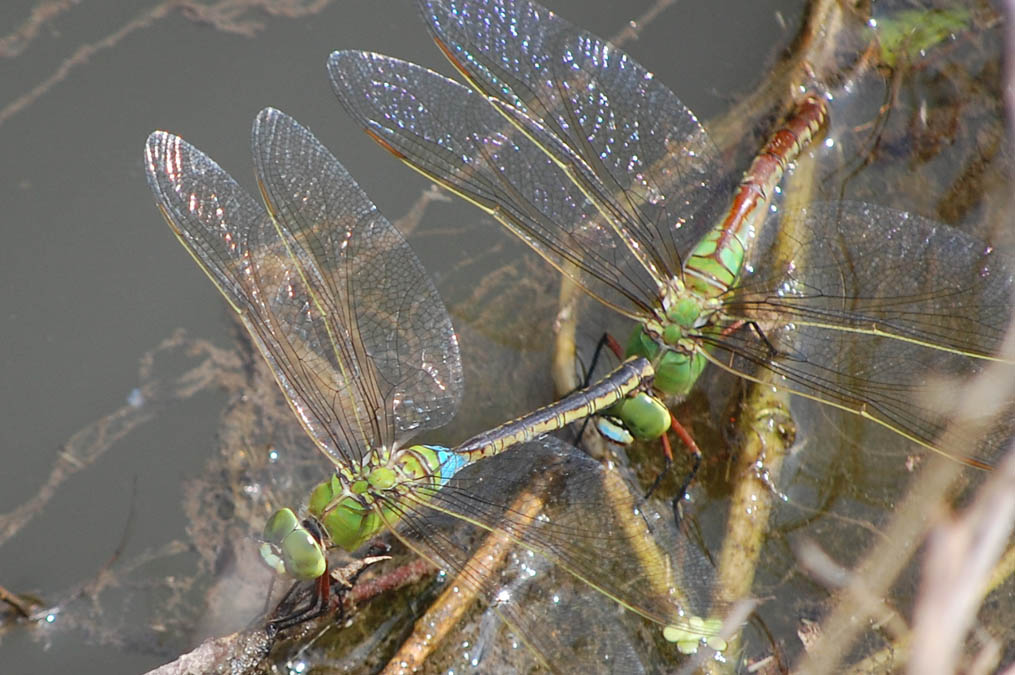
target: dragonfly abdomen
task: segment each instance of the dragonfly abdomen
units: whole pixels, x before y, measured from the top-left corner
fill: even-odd
[[[498,454],[512,445],[529,441],[540,435],[557,430],[575,421],[586,418],[614,405],[642,386],[648,386],[654,377],[654,369],[647,359],[638,357],[628,359],[606,377],[593,385],[577,391],[558,401],[525,416],[508,422],[468,440],[456,448],[454,452],[466,457],[470,461]]]
[[[774,193],[788,166],[817,135],[827,122],[827,106],[823,98],[815,94],[808,94],[798,102],[792,114],[784,125],[774,132],[742,178],[726,217],[693,249],[684,266],[686,281],[688,288],[707,297],[714,297],[725,292],[735,284],[740,273],[746,253],[750,247]]]

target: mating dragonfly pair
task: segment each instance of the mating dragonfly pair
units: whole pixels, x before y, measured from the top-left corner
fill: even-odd
[[[605,411],[635,438],[660,437],[672,421],[655,394],[685,396],[708,363],[755,381],[768,370],[785,390],[861,415],[926,448],[952,455],[938,440],[947,420],[922,404],[938,373],[972,375],[995,356],[1011,314],[1012,273],[986,245],[952,229],[902,212],[856,203],[822,204],[782,218],[795,221],[795,245],[777,248],[761,224],[787,160],[823,123],[824,105],[817,97],[804,100],[799,120],[765,149],[735,194],[704,128],[670,91],[623,52],[528,1],[417,0],[438,45],[474,88],[409,63],[366,52],[334,52],[327,65],[339,101],[379,143],[425,175],[485,209],[598,301],[639,323],[622,367],[596,385],[454,448],[408,444],[415,434],[447,424],[459,406],[464,382],[455,331],[437,291],[399,232],[380,214],[341,165],[310,132],[278,110],[264,109],[255,120],[252,145],[262,207],[206,155],[170,133],[154,132],[145,149],[149,182],[167,222],[242,319],[304,429],[335,466],[335,473],[312,490],[304,518],[284,507],[265,526],[262,556],[278,572],[318,583],[316,614],[329,602],[327,547],[355,550],[386,528],[411,549],[479,590],[547,667],[602,662],[596,645],[568,644],[529,603],[500,591],[489,571],[452,532],[458,527],[502,537],[663,629],[682,651],[724,647],[718,633],[725,607],[713,607],[704,621],[684,591],[703,582],[692,573],[681,577],[673,560],[693,556],[689,542],[659,547],[631,497],[617,501],[617,476],[546,433],[583,417]],[[997,433],[963,462],[986,468],[1006,437]],[[528,488],[541,496],[532,513],[514,508],[510,497]],[[879,275],[857,269],[857,261],[878,262]]]

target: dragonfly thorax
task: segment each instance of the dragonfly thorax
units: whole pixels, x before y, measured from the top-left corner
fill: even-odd
[[[313,488],[307,504],[308,517],[301,521],[290,508],[282,508],[270,517],[263,530],[261,552],[262,559],[278,573],[298,579],[315,579],[327,570],[326,549],[332,546],[339,546],[350,552],[357,549],[386,525],[400,520],[393,506],[403,496],[411,492],[426,495],[439,488],[460,465],[448,457],[449,453],[444,447],[414,446],[394,451],[380,447],[367,454],[357,469],[343,468]]]
[[[314,488],[308,502],[308,513],[320,522],[331,543],[352,553],[386,526],[400,520],[393,505],[409,493],[429,495],[447,480],[444,454],[448,452],[443,448],[417,445],[397,450],[378,449],[365,458],[358,472],[340,471]]]
[[[665,312],[668,325],[664,330],[669,332],[672,327],[682,331],[693,328],[696,326],[703,312],[702,304],[698,298],[691,296],[680,297],[670,306],[665,308]]]
[[[657,315],[654,321],[646,321],[646,328],[651,331],[654,329],[658,336],[670,348],[689,352],[694,350],[694,340],[700,333],[700,329],[712,321],[715,314],[720,308],[720,302],[715,298],[702,295],[684,286],[678,279],[674,279],[663,292],[660,303],[662,310],[662,316]]]
[[[716,315],[718,301],[698,295],[683,288],[677,279],[674,286],[668,286],[660,301],[662,311],[636,328],[628,344],[627,355],[640,355],[652,361],[655,373],[654,387],[663,393],[681,397],[686,396],[703,369],[707,361],[698,344],[701,331]]]

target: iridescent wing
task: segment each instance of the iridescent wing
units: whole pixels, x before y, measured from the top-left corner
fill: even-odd
[[[267,109],[258,114],[253,133],[259,183],[272,216],[211,159],[175,135],[153,132],[146,145],[146,167],[150,186],[170,227],[239,315],[309,436],[337,464],[358,462],[369,448],[401,442],[417,430],[441,426],[454,414],[462,392],[461,365],[453,327],[434,286],[400,234],[382,217],[338,161],[305,129],[277,110]]]
[[[682,258],[716,222],[731,193],[719,154],[692,112],[660,81],[622,50],[528,0],[416,0],[424,19],[438,46],[475,88],[502,105],[501,110],[519,110],[543,128],[527,130],[534,140],[558,158],[561,152],[552,148],[558,143],[567,146],[571,176],[602,212],[607,213],[631,240],[632,251],[647,267],[659,270],[667,279],[680,276]]]
[[[471,89],[415,64],[368,52],[349,51],[332,53],[328,65],[334,91],[349,113],[379,142],[412,167],[487,211],[557,268],[585,288],[593,296],[619,312],[636,319],[651,316],[659,294],[660,279],[634,255],[614,228],[607,225],[597,208],[554,160]]]

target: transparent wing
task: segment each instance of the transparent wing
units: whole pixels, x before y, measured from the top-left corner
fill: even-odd
[[[761,365],[784,378],[788,389],[865,415],[923,445],[934,448],[950,417],[930,403],[952,377],[972,377],[996,357],[1013,312],[1013,277],[1011,265],[1000,252],[953,228],[905,212],[859,203],[814,204],[803,211],[783,217],[777,234],[757,253],[756,272],[747,276],[724,303],[727,315],[755,322],[724,339],[710,338],[716,359],[736,371],[751,374]],[[1009,402],[1009,423],[1001,425],[976,452],[981,460],[990,462],[1010,437],[1015,419],[1015,402]]]
[[[361,361],[347,356],[365,354],[363,347],[351,344],[360,338],[347,331],[336,330],[316,304],[320,291],[309,286],[267,212],[209,157],[175,135],[155,131],[146,144],[146,168],[149,182],[160,208],[174,232],[241,317],[259,351],[268,362],[295,413],[315,443],[336,463],[357,461],[367,447],[385,441],[385,430],[393,429],[392,411],[369,378],[357,376],[375,367],[369,359]]]
[[[490,213],[546,259],[604,303],[633,318],[649,316],[658,296],[659,281],[631,252],[617,232],[603,221],[596,207],[556,162],[474,91],[421,66],[373,53],[349,51],[332,53],[328,65],[334,91],[344,107],[379,142],[418,171],[454,191]]]
[[[340,400],[363,398],[363,403],[385,413],[366,417],[390,422],[377,436],[382,442],[400,444],[421,429],[441,427],[455,415],[464,383],[454,327],[434,284],[404,238],[376,208],[345,169],[312,134],[287,115],[271,108],[263,110],[255,120],[252,143],[258,180],[264,200],[281,233],[302,279],[307,286],[318,320],[312,328],[326,331],[313,337],[314,354],[324,357],[324,372],[330,372]],[[357,411],[359,406],[342,409]]]
[[[539,144],[548,147],[560,141],[582,162],[573,169],[573,177],[601,210],[610,214],[632,239],[634,254],[669,278],[681,274],[680,259],[716,221],[731,192],[718,153],[692,112],[664,85],[625,52],[574,25],[536,3],[523,0],[417,0],[425,21],[442,51],[476,88],[537,120],[547,133],[531,135]]]

